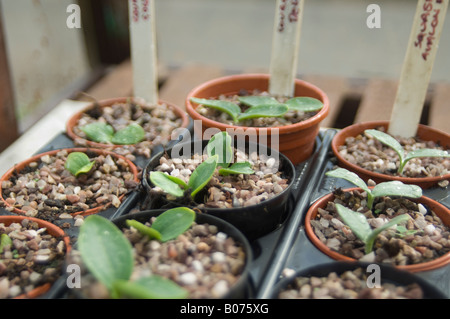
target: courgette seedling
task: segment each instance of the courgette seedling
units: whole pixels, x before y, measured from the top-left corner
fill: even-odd
[[[238,98],[239,104],[231,102],[232,101],[199,98],[192,97],[189,101],[211,108],[218,110],[227,114],[232,118],[234,123],[249,119],[265,117],[281,117],[291,110],[306,112],[311,112],[320,110],[323,106],[323,104],[320,100],[310,97],[295,97],[290,99],[283,103],[281,103],[273,97],[267,96],[239,96]],[[243,113],[239,105],[240,103],[248,108]]]
[[[156,186],[160,187],[163,191],[176,197],[183,197],[186,191],[190,191],[190,195],[192,200],[199,191],[201,191],[208,183],[219,166],[218,174],[225,176],[232,174],[250,174],[254,173],[249,162],[239,162],[231,164],[234,154],[231,144],[231,138],[227,132],[219,132],[211,138],[207,145],[207,150],[208,158],[200,164],[197,167],[192,173],[187,183],[181,179],[159,171],[150,172],[149,177],[150,181]]]
[[[371,210],[373,205],[374,199],[378,197],[389,196],[398,196],[412,198],[418,198],[422,196],[422,190],[418,185],[405,184],[400,181],[393,181],[383,182],[378,184],[371,189],[358,175],[343,168],[339,168],[327,172],[326,175],[331,177],[344,179],[350,182],[363,190],[367,193],[367,207]]]
[[[427,148],[423,149],[419,149],[408,152],[406,152],[402,146],[395,138],[388,134],[378,130],[374,129],[365,130],[365,133],[373,137],[385,145],[391,148],[398,154],[399,158],[399,166],[397,170],[397,174],[400,175],[402,174],[405,166],[408,161],[414,158],[431,157],[450,157],[450,155],[447,151],[436,149],[431,149]]]
[[[135,123],[130,124],[122,129],[115,132],[113,127],[107,123],[101,122],[94,122],[84,126],[80,128],[86,135],[89,140],[100,143],[111,143],[117,145],[127,145],[139,143],[141,141],[145,138],[145,131],[139,124]]]
[[[65,169],[69,171],[70,173],[76,177],[78,177],[80,174],[87,173],[91,170],[95,162],[96,161],[91,161],[90,159],[85,153],[81,152],[71,152],[68,156],[65,163]]]
[[[415,185],[405,184],[399,181],[392,181],[379,183],[371,189],[367,185],[358,175],[343,168],[338,168],[326,173],[327,176],[344,179],[356,185],[367,193],[367,207],[372,211],[374,199],[378,197],[391,196],[398,196],[412,198],[418,198],[422,196],[422,189]],[[372,251],[374,242],[379,233],[391,227],[402,223],[406,221],[411,217],[407,214],[397,216],[376,229],[372,229],[364,214],[354,211],[336,202],[336,208],[339,215],[347,226],[348,225],[355,235],[365,243],[365,250],[366,254]]]
[[[82,260],[92,275],[99,281],[106,286],[112,298],[118,298],[125,297],[139,299],[178,299],[185,298],[189,295],[186,290],[170,280],[157,275],[153,275],[135,280],[130,280],[134,265],[133,249],[130,242],[119,228],[109,220],[101,216],[93,215],[86,218],[80,229],[78,245]],[[126,224],[151,238],[164,242],[175,238],[189,229],[195,219],[195,212],[185,207],[178,207],[166,211],[156,218],[151,227],[145,225],[135,220],[127,220]]]

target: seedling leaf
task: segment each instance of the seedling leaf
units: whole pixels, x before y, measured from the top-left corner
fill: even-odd
[[[388,134],[378,130],[374,129],[369,129],[364,131],[366,132],[364,133],[371,135],[382,143],[393,149],[398,155],[400,159],[400,162],[403,163],[405,155],[404,149],[401,145],[395,138]]]
[[[323,108],[323,104],[320,100],[310,97],[294,97],[285,102],[289,109],[298,111],[309,112],[317,111]]]
[[[414,158],[429,157],[450,157],[450,155],[447,151],[436,149],[418,149],[412,151],[408,153],[407,154],[404,160],[406,162]]]
[[[239,102],[240,102],[248,106],[253,107],[261,105],[265,105],[280,104],[275,98],[267,96],[240,96],[241,97],[238,97]]]
[[[241,111],[240,107],[236,104],[228,101],[220,100],[212,100],[193,97],[189,100],[195,103],[203,105],[207,107],[213,108],[226,113],[231,116],[234,122],[236,122],[237,118]]]
[[[372,197],[393,196],[397,196],[413,198],[418,198],[422,196],[422,190],[419,186],[415,185],[405,184],[399,181],[390,181],[386,182],[383,182],[375,186],[372,190]]]
[[[159,187],[167,193],[172,195],[176,197],[182,197],[184,193],[183,189],[187,189],[188,185],[182,180],[176,177],[174,177],[159,171],[150,172],[149,179],[154,185]]]
[[[284,104],[266,104],[264,105],[260,105],[252,107],[247,110],[243,113],[241,113],[238,117],[238,121],[240,121],[248,119],[264,117],[280,117],[284,115],[288,110],[288,106]]]
[[[213,136],[210,140],[207,145],[207,152],[208,156],[218,155],[218,166],[228,167],[232,161],[234,153],[231,144],[232,141],[230,135],[226,132],[219,132]]]
[[[345,224],[348,225],[354,234],[365,243],[365,253],[367,254],[371,252],[376,238],[381,232],[395,225],[402,223],[410,218],[408,214],[404,214],[397,216],[389,221],[389,222],[373,230],[369,224],[366,218],[363,214],[356,212],[340,204],[336,204],[336,208],[339,215]]]
[[[184,207],[178,207],[166,211],[157,217],[153,223],[151,227],[157,231],[161,234],[161,241],[164,242],[176,238],[190,228],[196,216],[194,211],[188,208]]]
[[[130,243],[121,231],[110,220],[98,215],[91,215],[86,218],[80,229],[78,240],[78,245],[83,262],[96,279],[103,283],[111,292],[113,288],[113,283],[117,280],[129,280],[131,275],[134,263],[132,248]]]
[[[94,161],[90,161],[89,157],[84,153],[82,152],[71,152],[68,156],[65,163],[65,169],[67,169],[70,173],[76,177],[77,177],[81,174],[89,172],[92,168],[94,164]]]
[[[372,230],[366,218],[363,214],[354,211],[340,204],[336,204],[336,208],[339,215],[342,219],[345,224],[348,225],[355,235],[365,243],[368,237]]]
[[[194,171],[191,175],[188,184],[191,189],[191,197],[194,198],[197,193],[210,181],[217,166],[218,159],[218,155],[213,155],[215,156],[210,157],[201,163]]]
[[[145,137],[145,132],[143,128],[138,124],[137,123],[133,123],[115,133],[111,140],[112,143],[116,145],[129,145],[138,143],[144,139]]]
[[[343,168],[337,168],[337,169],[330,171],[327,172],[326,175],[331,177],[344,179],[348,181],[367,192],[367,193],[371,193],[370,189],[368,187],[364,181],[358,175]]]
[[[156,275],[153,275],[148,277],[142,278],[135,281],[129,281],[119,280],[114,283],[114,289],[118,292],[119,296],[135,299],[183,299],[188,297],[188,292],[186,290],[170,280]]]
[[[114,130],[112,126],[106,123],[102,122],[94,122],[81,127],[81,129],[86,135],[89,140],[100,143],[110,143],[112,138],[114,134]]]
[[[367,238],[366,243],[365,251],[366,253],[370,253],[373,249],[373,245],[377,236],[383,231],[391,227],[406,221],[411,217],[407,214],[403,214],[398,216],[397,216],[389,221],[389,222],[375,229],[371,232]]]
[[[223,168],[219,169],[219,174],[225,176],[227,176],[231,174],[253,174],[254,172],[251,167],[251,164],[248,162],[237,162],[239,163],[234,163],[234,164],[227,168]]]

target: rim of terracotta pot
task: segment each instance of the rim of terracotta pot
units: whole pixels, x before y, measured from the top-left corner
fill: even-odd
[[[0,216],[0,223],[4,223],[8,227],[11,223],[21,223],[22,221],[27,219],[32,221],[38,223],[39,227],[45,227],[50,235],[57,237],[61,237],[64,242],[66,246],[66,255],[70,252],[71,248],[70,239],[68,235],[61,228],[56,225],[41,219],[36,218],[32,217],[22,216],[9,215]],[[41,296],[51,289],[52,283],[46,283],[42,285],[35,288],[29,292],[18,296],[14,297],[14,299],[32,299]]]
[[[335,260],[342,261],[358,261],[355,259],[344,255],[332,250],[319,240],[319,239],[315,234],[310,222],[313,220],[317,214],[318,208],[324,208],[328,202],[334,199],[334,193],[330,193],[325,195],[314,202],[305,215],[305,228],[306,234],[309,239],[314,245],[317,248],[323,253]],[[393,265],[397,268],[412,272],[423,272],[437,269],[450,264],[450,252],[449,252],[433,260],[426,262],[417,264],[405,265]],[[441,219],[444,224],[450,227],[450,210],[443,205],[428,197],[424,196],[418,199],[410,199],[413,201],[427,205]],[[363,191],[357,187],[352,188],[343,189],[344,192],[358,190]]]
[[[92,102],[84,108],[73,115],[69,119],[66,124],[66,133],[73,141],[78,140],[83,141],[87,145],[92,147],[101,148],[117,148],[126,146],[128,145],[121,145],[107,144],[95,142],[79,136],[75,133],[73,129],[77,124],[82,115],[93,107],[96,103]],[[163,100],[159,100],[159,104],[166,104],[170,108],[182,119],[182,123],[180,128],[188,128],[189,124],[189,117],[187,113],[182,109],[174,104],[168,102]],[[106,107],[112,105],[116,103],[126,103],[129,99],[136,100],[131,97],[119,97],[117,98],[113,98],[101,100],[96,102],[101,108]],[[130,145],[135,145],[133,144],[127,144]]]
[[[367,181],[369,178],[378,183],[383,181],[396,180],[401,181],[404,183],[417,185],[425,189],[431,187],[441,180],[450,180],[450,173],[441,176],[431,177],[405,177],[383,174],[371,171],[349,162],[342,157],[339,152],[339,147],[343,145],[347,137],[353,137],[363,133],[365,129],[369,129],[376,128],[381,126],[387,129],[390,121],[372,121],[353,124],[339,131],[332,140],[331,145],[332,150],[337,159],[338,159],[339,165],[356,173],[362,178]],[[424,140],[429,140],[438,141],[446,147],[450,147],[450,135],[441,131],[425,125],[419,124],[417,134],[417,136]]]
[[[9,180],[11,176],[15,173],[19,173],[25,167],[32,162],[38,161],[42,156],[49,155],[51,156],[56,154],[61,151],[65,150],[70,153],[78,151],[79,152],[93,152],[99,154],[111,155],[112,157],[119,158],[127,162],[134,177],[135,182],[139,183],[139,173],[137,168],[130,160],[123,156],[113,152],[101,149],[93,148],[65,148],[63,149],[58,149],[44,152],[40,154],[35,155],[15,165],[8,170],[0,179],[0,200],[4,203],[6,207],[12,207],[14,213],[20,214],[24,215],[26,212],[18,208],[12,206],[4,199],[3,194],[2,182]],[[102,205],[82,211],[71,213],[72,216],[79,215],[86,216],[92,214],[94,214],[106,208],[107,204],[106,205]],[[119,198],[120,202],[126,194],[122,194]]]
[[[188,94],[185,100],[186,110],[189,115],[195,120],[201,120],[205,122],[208,127],[216,127],[226,131],[227,128],[240,129],[246,129],[250,128],[254,129],[258,132],[262,130],[266,131],[269,136],[271,127],[250,127],[226,124],[209,119],[198,113],[196,109],[199,105],[190,101],[191,97],[208,98],[213,97],[203,93],[212,87],[223,87],[222,94],[236,94],[239,90],[236,85],[229,85],[228,83],[236,82],[241,83],[248,81],[257,84],[252,87],[245,86],[241,88],[250,90],[257,88],[263,90],[268,90],[270,74],[248,73],[250,74],[241,74],[225,76],[207,81],[192,89]],[[300,128],[307,128],[319,123],[329,114],[329,99],[325,92],[318,87],[308,82],[299,79],[295,79],[296,92],[295,96],[309,96],[317,98],[324,104],[322,109],[314,116],[306,120],[294,124],[277,127],[280,134],[296,131]],[[311,91],[315,94],[305,95],[301,94],[303,90]]]

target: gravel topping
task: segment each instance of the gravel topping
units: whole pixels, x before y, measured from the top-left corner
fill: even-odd
[[[103,122],[112,126],[115,132],[133,123],[137,123],[141,125],[145,132],[145,138],[142,142],[132,145],[125,145],[118,148],[110,149],[134,161],[136,155],[143,156],[149,158],[153,147],[160,144],[165,145],[171,140],[171,135],[174,129],[181,127],[183,120],[166,104],[151,105],[140,100],[133,103],[118,103],[105,107],[95,107],[82,115],[77,124],[73,129],[74,133],[82,138],[75,140],[76,145],[87,146],[83,139],[87,139],[86,135],[80,128],[88,124],[95,122]]]
[[[350,137],[346,139],[345,144],[339,147],[339,154],[346,160],[355,165],[373,172],[388,175],[398,175],[397,170],[399,166],[399,159],[397,153],[391,148],[386,146],[371,136],[365,134],[361,134],[355,137]],[[445,175],[450,173],[450,158],[437,158],[429,157],[427,158],[419,158],[411,159],[405,166],[402,176],[409,177],[432,177]],[[406,152],[419,149],[428,148],[432,148],[450,151],[449,149],[445,149],[438,144],[432,141],[424,141],[417,138],[405,138],[395,137],[400,143]],[[384,132],[384,127],[378,127],[377,129]]]
[[[318,214],[311,224],[317,237],[331,249],[341,254],[361,261],[383,263],[394,265],[410,265],[430,261],[442,256],[450,251],[450,228],[444,224],[438,216],[422,204],[418,204],[406,198],[393,198],[385,197],[381,199],[375,199],[374,208],[375,214],[365,208],[367,193],[358,191],[344,192],[339,189],[334,192],[335,196],[334,202],[329,202],[325,209],[319,209]],[[336,211],[335,203],[339,203],[365,215],[373,229],[382,225],[399,214],[409,214],[411,218],[405,226],[408,232],[400,233],[395,226],[380,233],[374,243],[374,249],[370,254],[365,254],[363,242],[357,238],[350,228],[343,223]]]
[[[52,283],[60,277],[65,256],[66,248],[64,241],[47,233],[46,228],[40,228],[36,222],[26,219],[19,223],[12,223],[8,226],[0,222],[0,234],[6,234],[12,239],[12,244],[6,246],[0,254],[0,299],[13,298],[23,294],[28,293],[35,288],[47,283]]]
[[[278,296],[279,299],[423,299],[423,292],[420,286],[415,283],[408,285],[399,285],[391,283],[381,283],[379,287],[375,287],[369,288],[367,284],[368,274],[361,268],[357,268],[352,271],[346,271],[339,275],[335,272],[331,272],[328,276],[320,277],[296,277],[291,284],[280,292]]]
[[[259,155],[255,152],[249,156],[240,150],[235,149],[235,162],[249,161],[255,173],[246,175],[242,174],[225,176],[219,175],[218,168],[212,178],[205,188],[208,193],[204,196],[205,202],[196,205],[199,208],[205,207],[216,208],[221,208],[244,207],[258,204],[274,197],[285,190],[289,184],[289,180],[283,177],[282,172],[278,170],[278,165],[274,158],[267,158],[263,155]],[[191,158],[176,158],[172,159],[166,154],[160,158],[160,164],[153,171],[161,171],[173,176],[179,177],[187,183],[191,174],[199,164],[207,158],[207,155],[200,155],[196,154]],[[164,192],[158,187],[153,187],[151,191],[151,196],[157,194],[161,195]],[[170,195],[165,195],[168,201],[176,200],[176,198]]]
[[[95,161],[94,167],[88,173],[75,177],[63,167],[69,152],[61,149],[56,155],[43,155],[39,161],[30,164],[20,172],[16,173],[8,180],[2,182],[2,196],[9,205],[5,208],[12,211],[13,207],[24,211],[27,216],[40,218],[51,221],[63,213],[73,213],[86,210],[104,205],[111,205],[117,208],[121,203],[119,197],[127,193],[138,185],[128,164],[125,160],[116,158],[110,155],[98,155],[92,152],[86,152],[90,159]]]

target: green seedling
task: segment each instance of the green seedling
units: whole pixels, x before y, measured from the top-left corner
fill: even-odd
[[[237,103],[226,101],[210,99],[197,98],[193,97],[189,99],[192,102],[224,112],[230,116],[235,123],[248,119],[266,117],[282,117],[290,110],[309,112],[318,111],[323,107],[323,103],[319,100],[309,97],[298,97],[292,98],[283,103],[278,102],[275,98],[266,96],[240,96],[238,99],[239,103],[248,107],[246,111],[242,112],[241,107]]]
[[[205,187],[211,179],[216,169],[219,167],[218,173],[225,176],[232,174],[251,174],[255,172],[251,169],[251,164],[247,162],[238,162],[231,165],[233,157],[233,149],[231,145],[231,138],[227,132],[219,132],[211,138],[207,145],[207,152],[209,157],[198,166],[192,173],[187,183],[181,179],[167,174],[163,172],[156,171],[150,172],[149,177],[150,181],[156,186],[160,187],[163,191],[176,197],[183,197],[186,191],[190,191],[190,196],[193,199],[197,193]]]
[[[401,145],[395,138],[388,134],[378,130],[374,129],[365,130],[365,133],[373,137],[385,145],[393,149],[398,155],[400,164],[397,170],[397,174],[401,175],[407,162],[413,158],[432,157],[450,157],[450,155],[447,151],[435,149],[419,149],[408,152],[405,151]]]
[[[12,245],[12,241],[10,237],[6,234],[2,234],[0,237],[0,254],[4,252],[5,247],[10,246]]]
[[[110,125],[106,123],[102,122],[94,122],[81,127],[81,129],[86,135],[89,140],[100,143],[111,143],[117,145],[127,145],[139,143],[141,141],[145,138],[145,132],[143,128],[137,123],[133,123],[118,131],[114,133],[114,128]]]
[[[95,162],[96,161],[91,161],[87,155],[85,153],[81,152],[73,152],[68,155],[68,156],[65,163],[65,169],[67,169],[70,173],[76,177],[78,177],[80,174],[87,173],[91,170]]]
[[[367,207],[371,210],[373,205],[374,199],[378,197],[389,196],[398,196],[412,198],[418,198],[422,196],[422,190],[419,186],[407,184],[405,184],[399,181],[393,181],[383,182],[378,184],[371,189],[367,185],[358,175],[343,168],[339,168],[327,172],[326,175],[332,177],[345,179],[363,190],[367,193]]]
[[[339,215],[345,224],[349,226],[353,233],[360,239],[364,242],[365,246],[365,252],[366,254],[370,253],[373,249],[373,245],[377,236],[383,231],[398,224],[406,222],[410,217],[408,214],[404,214],[397,216],[378,228],[372,229],[365,216],[365,215],[347,208],[340,204],[336,204],[336,208]]]
[[[134,280],[130,280],[134,265],[133,249],[130,242],[116,225],[104,217],[96,215],[88,216],[80,229],[78,244],[83,262],[95,278],[106,286],[112,298],[118,298],[125,297],[139,299],[174,299],[185,298],[189,295],[185,289],[168,279],[155,275]],[[140,232],[161,241],[173,239],[187,230],[195,219],[195,212],[185,207],[178,207],[167,211],[158,216],[151,227],[142,224],[133,220],[127,220],[127,225],[134,227]]]

